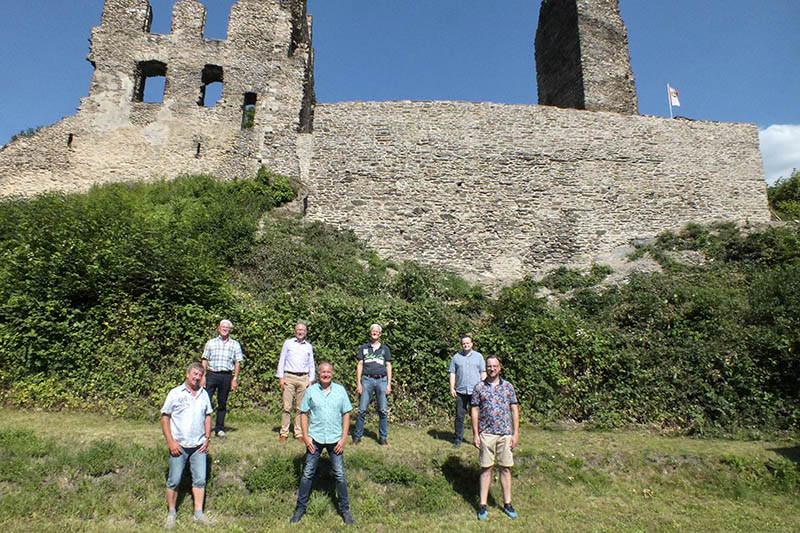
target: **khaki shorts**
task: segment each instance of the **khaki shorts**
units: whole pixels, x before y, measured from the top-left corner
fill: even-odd
[[[497,435],[485,433],[481,433],[480,436],[481,447],[480,448],[479,463],[482,468],[488,468],[494,465],[496,460],[497,464],[504,467],[510,467],[514,465],[511,447],[512,435]]]

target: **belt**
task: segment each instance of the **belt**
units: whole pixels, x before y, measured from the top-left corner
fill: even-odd
[[[373,375],[365,374],[364,377],[366,377],[378,379],[383,378],[388,376],[386,375]]]
[[[290,374],[297,376],[304,376],[308,374],[308,372],[299,372],[285,371],[285,373]]]
[[[209,370],[209,372],[217,374],[230,374],[233,372],[230,370],[221,370],[219,371]]]

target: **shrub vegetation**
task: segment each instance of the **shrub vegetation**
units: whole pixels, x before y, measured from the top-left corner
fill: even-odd
[[[618,286],[602,286],[611,269],[599,265],[584,273],[562,267],[540,281],[525,279],[494,296],[454,275],[434,271],[415,264],[383,261],[351,233],[269,212],[294,196],[287,179],[262,170],[255,179],[226,182],[207,176],[186,176],[158,183],[105,185],[79,195],[51,194],[0,203],[0,389],[7,405],[53,409],[75,407],[146,416],[156,413],[167,390],[181,380],[188,361],[197,359],[220,318],[231,318],[246,356],[240,389],[232,397],[233,408],[280,408],[275,373],[280,347],[297,320],[307,321],[318,361],[331,360],[341,381],[354,394],[354,352],[373,322],[384,324],[384,339],[395,355],[395,390],[390,401],[393,418],[416,421],[450,412],[446,369],[463,333],[470,332],[483,355],[498,355],[521,400],[523,416],[532,421],[570,419],[606,427],[647,423],[705,434],[736,431],[754,435],[767,431],[798,429],[800,298],[800,231],[796,225],[743,230],[732,224],[690,225],[676,233],[664,233],[650,245],[638,247],[637,256],[649,254],[663,266],[662,273],[633,275]],[[283,465],[263,465],[250,481],[256,484]],[[770,200],[784,206],[798,197],[770,191]],[[703,259],[688,266],[677,259],[687,251]],[[557,307],[540,295],[556,291]]]

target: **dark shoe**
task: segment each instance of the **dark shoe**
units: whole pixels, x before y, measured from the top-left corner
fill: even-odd
[[[294,513],[290,519],[290,523],[294,524],[300,522],[300,521],[303,517],[305,513],[305,510],[299,509],[295,509]]]
[[[353,445],[356,445],[360,444],[361,440],[361,438],[359,438],[353,437],[352,441]]]
[[[452,444],[453,447],[456,448],[460,448],[461,444],[461,441],[454,441]]]
[[[380,441],[379,439],[379,444],[384,446],[389,444],[387,440],[383,439],[381,439]]]
[[[350,512],[351,511],[344,511],[342,513],[341,512],[344,523],[347,525],[353,525],[354,521]]]
[[[504,512],[508,517],[513,519],[518,517],[519,516],[510,503],[504,505]]]

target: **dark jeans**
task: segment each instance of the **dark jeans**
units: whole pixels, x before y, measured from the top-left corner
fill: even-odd
[[[314,478],[322,450],[327,449],[331,462],[331,468],[336,484],[336,488],[338,500],[338,507],[340,512],[349,511],[349,500],[343,460],[343,454],[337,454],[334,450],[336,443],[323,444],[313,441],[316,453],[312,454],[306,450],[304,469],[301,478],[296,507],[297,509],[306,510]]]
[[[454,443],[459,443],[463,440],[464,424],[464,417],[471,408],[471,395],[467,394],[457,393],[455,400],[455,410]]]
[[[213,406],[214,393],[217,392],[216,421],[214,429],[215,433],[224,429],[224,423],[227,410],[227,402],[232,380],[232,373],[220,373],[208,371],[206,374],[206,385],[205,387]]]

